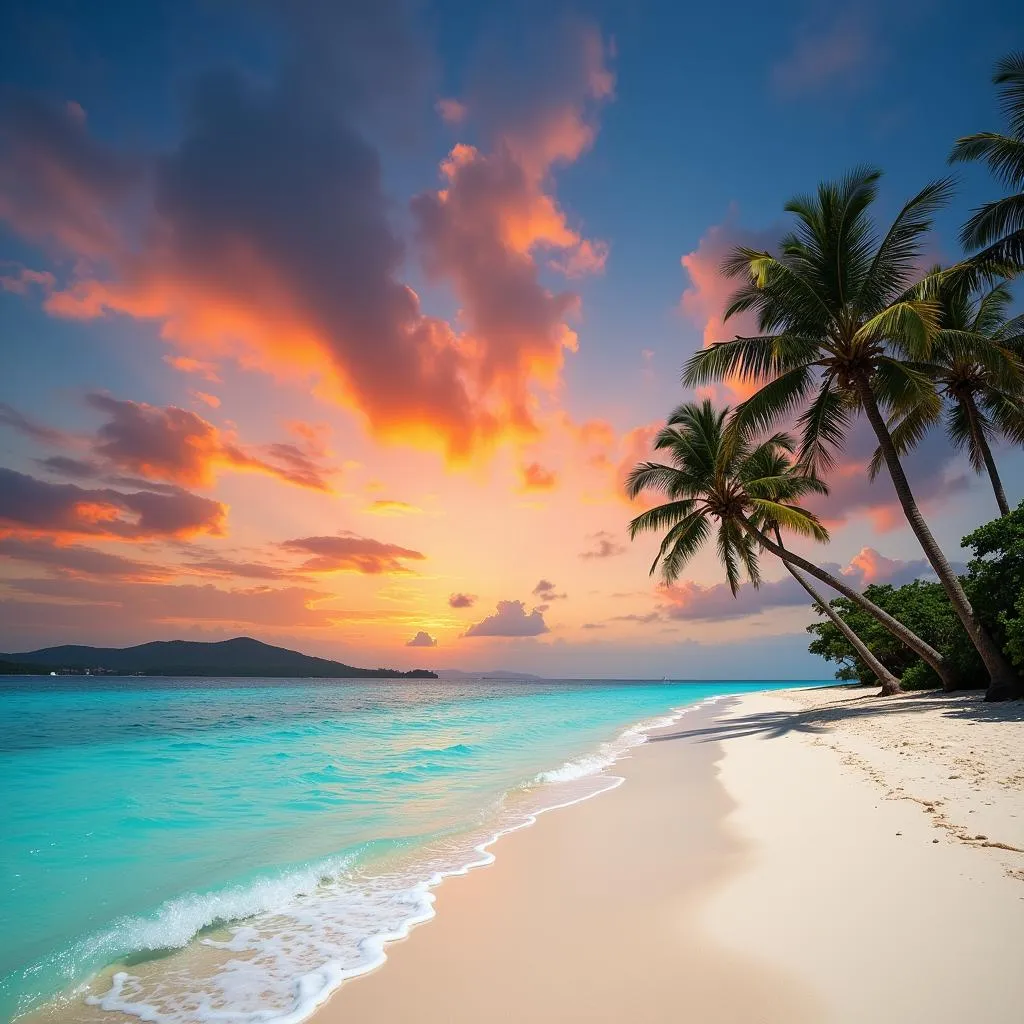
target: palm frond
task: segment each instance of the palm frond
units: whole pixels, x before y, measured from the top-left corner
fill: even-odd
[[[993,83],[1000,87],[1000,104],[1009,124],[1011,132],[1018,138],[1024,138],[1024,51],[1016,51],[1002,58],[997,62]]]
[[[1019,186],[1024,183],[1024,141],[995,133],[983,132],[967,136],[957,140],[950,158],[951,162],[968,162],[980,160],[985,162],[992,174],[1007,188]]]
[[[636,465],[630,472],[626,480],[625,489],[627,495],[632,501],[644,490],[656,491],[668,495],[673,495],[677,489],[675,485],[680,471],[674,467],[658,463],[645,462]]]
[[[831,469],[834,465],[836,452],[842,443],[850,423],[851,409],[847,400],[835,389],[833,378],[829,374],[821,383],[816,397],[797,421],[801,431],[800,453],[799,460],[801,464],[814,472]]]
[[[684,567],[706,542],[711,532],[711,522],[702,509],[696,509],[677,523],[666,535],[650,571],[653,576],[660,562],[664,582],[671,584],[676,580]]]
[[[805,399],[813,384],[814,376],[811,367],[804,365],[784,373],[763,386],[749,398],[736,406],[729,427],[730,431],[755,432],[764,430],[786,417]]]
[[[890,226],[876,252],[863,281],[857,300],[859,307],[869,313],[882,310],[902,291],[913,274],[920,256],[922,239],[931,227],[934,214],[952,199],[954,180],[948,177],[930,183],[906,203]]]
[[[1020,252],[1012,245],[1007,245],[1007,239],[1024,231],[1024,193],[1017,193],[986,204],[975,210],[960,232],[960,240],[965,249],[974,250],[985,248],[988,254],[985,259],[990,262],[1020,267]],[[982,254],[977,253],[973,259],[979,260]],[[1001,241],[1003,248],[996,248]]]
[[[930,353],[935,333],[939,328],[941,309],[936,300],[906,300],[893,303],[865,321],[854,335],[854,343],[859,344],[885,342],[911,358],[918,359],[927,358]]]
[[[803,508],[766,499],[751,498],[751,506],[769,520],[776,523],[781,527],[825,543],[830,539],[828,531],[813,513]]]

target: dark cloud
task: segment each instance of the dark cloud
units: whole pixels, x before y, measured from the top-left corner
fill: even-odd
[[[38,465],[53,473],[75,479],[93,479],[103,474],[103,467],[94,461],[78,459],[64,456],[54,456],[49,458],[35,460]]]
[[[413,638],[406,642],[405,646],[410,647],[426,647],[431,648],[437,646],[438,641],[426,632],[421,630],[417,632]]]
[[[410,560],[423,560],[426,556],[418,551],[345,532],[340,535],[299,538],[283,542],[281,547],[288,551],[312,556],[302,563],[301,569],[310,572],[354,572],[366,574],[395,573],[407,573],[412,571],[403,563]]]
[[[468,608],[473,606],[477,599],[476,595],[464,593],[451,593],[448,602],[450,607],[455,608]]]
[[[74,268],[70,281],[50,291],[45,307],[55,315],[85,318],[117,313],[161,322],[163,336],[188,348],[183,367],[210,369],[217,359],[237,355],[276,374],[315,378],[380,436],[432,444],[459,458],[504,433],[533,429],[529,391],[532,383],[555,384],[565,348],[575,348],[575,336],[563,321],[578,303],[575,295],[550,293],[538,281],[533,244],[563,252],[572,271],[600,261],[601,250],[570,231],[540,182],[553,162],[573,160],[589,143],[594,129],[577,106],[608,96],[599,37],[583,31],[558,36],[563,59],[549,66],[563,74],[540,97],[557,97],[557,107],[510,119],[506,151],[462,169],[469,180],[419,198],[414,212],[431,272],[464,288],[468,336],[459,338],[448,323],[423,315],[417,295],[400,280],[405,248],[392,229],[378,154],[364,132],[424,103],[422,34],[401,2],[374,4],[278,3],[270,6],[281,60],[276,71],[257,80],[231,68],[207,74],[191,89],[181,140],[161,154],[126,157],[94,140],[80,107],[56,107],[23,95],[12,100],[0,120],[8,161],[0,185],[0,212],[22,235],[55,246]],[[530,235],[537,211],[563,226]],[[381,101],[392,101],[387,118],[380,114]]]
[[[6,403],[0,403],[0,425],[8,426],[19,433],[32,439],[46,444],[61,445],[67,442],[68,438],[64,433],[49,427],[21,413]]]
[[[587,536],[593,543],[589,549],[580,553],[580,557],[584,559],[601,559],[616,556],[622,554],[627,550],[625,545],[619,542],[610,531],[600,531]]]
[[[76,544],[56,544],[52,538],[30,538],[9,536],[0,538],[0,557],[34,564],[66,576],[104,577],[126,580],[155,581],[173,575],[174,570],[165,566],[137,560]]]
[[[640,624],[649,624],[663,620],[660,612],[655,611],[648,613],[634,613],[616,616],[611,617],[610,621],[634,622]]]
[[[125,539],[186,536],[202,533],[217,534],[222,532],[227,509],[221,503],[180,489],[168,494],[149,491],[124,492],[108,488],[86,489],[73,484],[53,484],[12,470],[0,468],[0,524],[32,533],[102,536]]]
[[[869,423],[862,416],[852,427],[833,469],[824,475],[829,487],[829,496],[810,496],[805,504],[823,518],[830,527],[844,524],[865,514],[875,531],[886,532],[904,526],[906,519],[887,471],[883,469],[874,481],[869,481],[867,468],[878,443]],[[941,430],[933,430],[913,452],[903,458],[903,464],[918,503],[925,511],[937,509],[951,495],[965,492],[970,486],[970,474],[965,469],[963,461],[949,445]]]
[[[481,621],[470,626],[462,636],[469,637],[501,636],[508,637],[531,637],[550,632],[539,609],[535,609],[527,615],[523,602],[507,600],[498,602],[496,612]]]
[[[557,593],[555,584],[546,579],[541,579],[533,589],[531,593],[545,603],[549,603],[555,600],[562,599],[566,599],[568,595],[565,593]]]

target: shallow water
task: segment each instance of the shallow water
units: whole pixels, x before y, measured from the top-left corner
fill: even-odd
[[[0,680],[0,801],[6,822],[0,838],[0,1018],[21,1013],[114,963],[121,967],[98,993],[103,1007],[170,1024],[209,1020],[227,1013],[237,1023],[300,1020],[345,977],[379,963],[384,941],[431,915],[431,887],[444,875],[487,860],[486,847],[500,832],[525,825],[539,810],[592,795],[615,781],[599,773],[643,737],[643,728],[629,728],[713,696],[795,684],[558,682],[109,679],[7,678]],[[161,951],[194,947],[197,956],[161,958]]]

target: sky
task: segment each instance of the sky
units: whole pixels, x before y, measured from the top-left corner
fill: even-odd
[[[669,3],[331,3],[320,1],[38,2],[5,4],[0,65],[0,651],[72,642],[119,646],[160,639],[218,640],[243,634],[357,665],[523,671],[555,677],[825,678],[831,669],[805,651],[811,610],[781,566],[765,565],[766,584],[731,598],[712,550],[701,552],[671,589],[649,575],[657,539],[628,540],[627,522],[651,501],[625,499],[622,482],[672,408],[695,396],[679,385],[681,366],[697,348],[743,329],[721,321],[731,290],[718,265],[732,244],[772,245],[786,228],[785,201],[865,163],[884,170],[878,215],[889,216],[929,180],[942,176],[955,137],[1002,126],[990,77],[995,60],[1024,43],[1024,17],[1012,1],[978,9],[952,0],[704,5]],[[926,567],[886,480],[867,481],[872,438],[858,424],[818,509],[833,535],[829,546],[799,549],[859,585],[915,579]],[[997,513],[990,489],[937,433],[908,459],[908,472],[936,535],[956,561],[961,536]],[[926,248],[929,261],[958,258],[957,230],[970,209],[1000,194],[982,168],[966,166]],[[996,449],[1011,502],[1020,501],[1024,457]]]

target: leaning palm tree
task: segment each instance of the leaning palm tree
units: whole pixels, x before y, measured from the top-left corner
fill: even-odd
[[[953,447],[966,453],[975,472],[988,474],[1001,515],[1009,514],[1010,508],[991,448],[992,440],[1002,440],[1017,445],[1024,445],[1024,366],[1020,363],[1024,346],[1024,315],[1012,318],[1008,315],[1012,297],[1005,282],[996,283],[976,295],[957,277],[944,277],[937,266],[928,277],[937,282],[934,293],[940,304],[940,323],[925,370],[931,374],[943,399],[945,432]],[[930,404],[912,407],[889,424],[894,444],[901,455],[915,447],[939,418],[939,410]],[[881,468],[882,457],[879,449],[869,466],[872,479]]]
[[[665,582],[671,584],[698,550],[716,533],[717,551],[733,594],[737,593],[744,573],[756,587],[761,581],[757,551],[763,548],[777,555],[817,603],[828,610],[829,604],[800,577],[797,568],[829,585],[859,605],[931,665],[945,682],[952,675],[943,658],[919,637],[842,580],[782,546],[781,528],[818,540],[826,540],[829,534],[813,514],[795,503],[803,496],[827,490],[820,480],[795,466],[790,457],[795,446],[789,435],[779,433],[755,444],[752,430],[729,435],[725,427],[729,409],[716,410],[708,400],[680,405],[654,440],[654,449],[668,451],[672,464],[644,462],[634,467],[626,483],[627,494],[633,499],[646,489],[663,493],[669,500],[644,512],[630,523],[631,538],[648,531],[665,532],[650,572],[660,571]],[[884,693],[898,692],[899,683],[857,638],[857,650],[881,681]],[[777,543],[766,534],[769,530],[776,533]],[[838,627],[848,636],[845,622]]]
[[[1000,87],[1001,105],[1009,127],[1009,134],[981,132],[958,139],[950,156],[950,162],[985,161],[994,176],[1012,193],[1005,197],[986,204],[974,211],[961,232],[961,242],[967,250],[979,250],[973,262],[1021,269],[1024,265],[1024,52],[1017,52],[1002,59],[997,63],[993,83]]]
[[[781,240],[778,254],[739,246],[723,262],[724,273],[744,280],[726,313],[726,319],[744,310],[757,312],[761,335],[717,343],[695,355],[686,366],[684,383],[696,386],[734,376],[760,384],[759,390],[735,409],[735,426],[764,428],[801,410],[799,462],[814,473],[830,468],[854,418],[862,411],[874,430],[883,459],[909,523],[990,675],[989,700],[1024,695],[1024,686],[997,643],[976,616],[960,582],[921,513],[885,419],[918,406],[933,413],[942,404],[933,380],[919,365],[927,361],[940,326],[940,304],[927,293],[928,282],[915,281],[922,239],[930,228],[932,215],[952,194],[949,179],[931,183],[907,203],[884,234],[878,237],[869,211],[877,196],[878,171],[860,168],[838,183],[821,184],[815,196],[794,198],[785,207],[797,220],[796,229]]]

